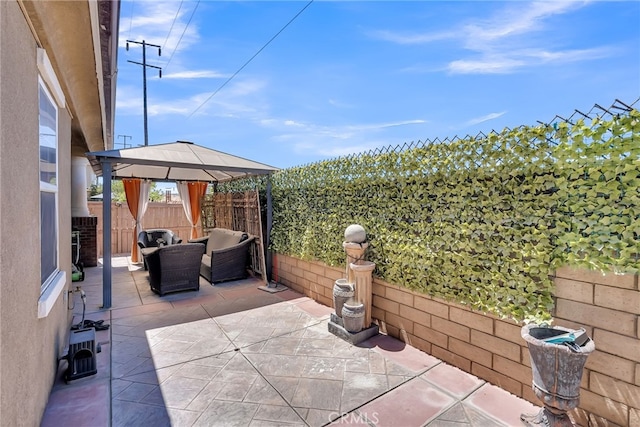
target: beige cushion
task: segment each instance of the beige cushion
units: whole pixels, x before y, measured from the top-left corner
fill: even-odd
[[[244,233],[240,231],[234,231],[226,229],[214,228],[210,233],[207,244],[206,250],[206,254],[209,254],[213,251],[222,249],[230,247],[240,243],[243,237]]]

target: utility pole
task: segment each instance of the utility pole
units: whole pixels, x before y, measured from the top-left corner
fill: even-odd
[[[147,67],[155,68],[159,70],[159,77],[162,78],[162,71],[161,67],[150,65],[146,63],[146,47],[149,46],[158,48],[158,56],[161,56],[161,46],[156,45],[148,43],[144,40],[142,42],[127,40],[126,45],[127,52],[129,49],[129,43],[139,44],[142,45],[142,49],[143,61],[142,63],[134,61],[129,60],[127,61],[142,66],[143,70],[143,88],[144,122],[144,145],[147,146],[148,144],[148,136],[147,113],[147,94],[146,75],[146,71]]]
[[[132,137],[133,136],[125,135],[118,135],[118,138],[122,137],[124,141],[123,144],[123,148],[127,149],[127,138],[131,139]]]

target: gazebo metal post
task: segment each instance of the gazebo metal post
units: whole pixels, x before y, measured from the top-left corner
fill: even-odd
[[[112,286],[111,230],[111,196],[112,190],[111,186],[112,170],[112,165],[110,160],[102,160],[103,180],[103,303],[102,308],[106,309],[111,308]]]
[[[267,284],[271,283],[272,277],[272,253],[270,249],[270,235],[272,227],[273,219],[272,187],[271,179],[271,175],[267,175],[266,192],[267,203],[266,234],[265,244],[266,260],[266,268]]]

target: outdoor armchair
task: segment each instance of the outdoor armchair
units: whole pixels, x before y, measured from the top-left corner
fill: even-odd
[[[145,261],[149,271],[150,288],[161,296],[167,293],[188,290],[199,290],[199,274],[202,256],[206,247],[200,243],[186,243],[184,244],[163,246],[152,252],[145,257]]]
[[[247,277],[247,266],[249,247],[255,237],[243,232],[220,228],[214,228],[207,236],[202,238],[189,240],[189,242],[197,242],[206,244],[206,250],[201,260],[200,273],[206,280],[213,284],[214,283],[232,280],[242,279]]]
[[[178,244],[182,242],[182,240],[170,230],[166,229],[150,229],[141,231],[138,235],[137,243],[143,258],[144,269],[148,270],[146,259],[149,254],[154,252],[155,248],[170,245]]]
[[[183,241],[169,229],[150,229],[141,231],[138,235],[137,243],[140,249],[147,248],[168,245],[178,244]]]

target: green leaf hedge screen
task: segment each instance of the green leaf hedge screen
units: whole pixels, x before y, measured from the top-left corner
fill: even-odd
[[[430,142],[408,150],[344,157],[280,171],[272,176],[273,213],[272,250],[304,259],[315,259],[331,265],[342,265],[346,261],[342,245],[345,227],[354,222],[367,229],[369,244],[367,258],[376,263],[375,275],[386,281],[432,296],[464,304],[474,309],[518,320],[530,319],[549,320],[552,307],[552,273],[560,265],[583,266],[592,269],[637,272],[639,266],[640,236],[640,113],[633,109],[625,114],[603,119],[527,127],[461,139]]]

